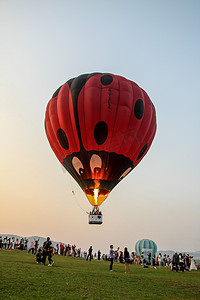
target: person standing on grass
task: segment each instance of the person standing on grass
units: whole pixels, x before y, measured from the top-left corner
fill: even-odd
[[[112,270],[114,257],[113,245],[110,245],[110,271],[114,271]]]
[[[184,261],[182,253],[179,253],[179,261],[180,271],[184,272]]]
[[[190,267],[190,261],[189,254],[187,254],[186,259],[186,264],[188,271]]]
[[[162,259],[162,255],[163,254],[159,253],[158,258],[159,267],[161,267]]]
[[[24,243],[24,250],[27,250],[28,244],[28,240],[29,239],[25,238]]]
[[[130,272],[129,264],[130,262],[130,257],[127,247],[124,248],[124,253],[125,267],[125,273],[127,273],[127,269],[129,274]]]
[[[53,254],[54,248],[52,244],[51,243],[50,248],[48,252],[48,259],[49,263],[48,266],[53,266],[54,262],[52,259],[54,252]]]
[[[43,247],[43,262],[44,266],[46,262],[46,257],[50,255],[49,254],[51,248],[52,242],[50,241],[50,237],[47,237],[47,240],[44,242]]]
[[[0,238],[0,249],[3,249],[3,240],[1,235]]]
[[[173,255],[172,264],[172,272],[175,268],[176,272],[178,272],[179,258],[179,257],[177,253],[177,252]]]
[[[90,262],[92,258],[92,250],[93,250],[91,245],[88,251],[88,254],[86,259],[87,261],[90,256]]]
[[[39,244],[39,239],[35,239],[34,248],[34,255],[37,253]]]
[[[152,258],[152,266],[155,270],[156,268],[156,262],[155,253]]]
[[[144,264],[144,255],[142,251],[140,258],[140,262],[143,266]]]
[[[30,247],[28,252],[26,253],[29,254],[32,250],[32,254],[34,254],[34,244],[33,240],[30,244]]]
[[[147,256],[148,254],[148,262],[150,266],[151,263],[151,252],[148,252]]]
[[[120,251],[119,259],[119,263],[123,263],[123,253],[124,252]]]
[[[25,239],[21,238],[19,248],[20,250],[24,250],[24,240]]]
[[[102,251],[98,250],[98,260],[102,259],[101,258],[101,252]]]

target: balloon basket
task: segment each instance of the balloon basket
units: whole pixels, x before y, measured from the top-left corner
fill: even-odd
[[[94,206],[93,210],[92,211],[91,213],[90,211],[89,218],[89,224],[98,224],[98,225],[102,224],[103,220],[103,216],[101,212],[101,210],[100,212],[98,206]]]

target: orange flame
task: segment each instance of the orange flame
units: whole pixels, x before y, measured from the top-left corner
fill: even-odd
[[[85,189],[84,191],[88,200],[89,200],[90,204],[94,206],[100,206],[104,201],[107,197],[110,192],[110,191],[105,189],[101,189],[99,180],[96,180],[94,187],[89,189]]]

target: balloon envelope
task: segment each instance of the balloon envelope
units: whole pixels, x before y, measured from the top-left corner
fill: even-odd
[[[143,239],[138,241],[137,241],[135,245],[135,251],[137,256],[141,256],[142,251],[144,256],[144,257],[147,261],[148,259],[148,254],[150,251],[151,255],[151,259],[153,255],[156,255],[157,250],[157,246],[155,242],[151,240],[147,239]]]
[[[90,74],[85,74],[69,80],[58,89],[53,95],[46,108],[45,121],[46,134],[52,149],[59,160],[66,170],[70,173],[80,186],[86,195],[90,203],[97,206],[101,205],[111,191],[127,174],[131,172],[142,159],[148,151],[155,135],[156,129],[156,114],[154,106],[145,91],[135,83],[120,76],[104,73],[94,73]]]

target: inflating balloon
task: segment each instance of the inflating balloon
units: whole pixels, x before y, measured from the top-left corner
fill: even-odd
[[[146,92],[135,83],[120,76],[106,73],[94,73],[90,74],[85,74],[69,80],[55,91],[46,108],[45,123],[46,134],[52,149],[59,160],[66,170],[70,173],[80,186],[91,204],[96,207],[100,206],[107,197],[111,191],[123,178],[133,170],[142,159],[148,151],[155,135],[156,129],[156,114],[154,106],[151,101]]]
[[[155,242],[151,240],[147,239],[144,239],[137,241],[135,245],[135,249],[136,253],[137,256],[141,256],[142,252],[144,257],[147,262],[148,260],[148,253],[152,254],[151,255],[151,259],[152,258],[154,254],[155,256],[157,251],[157,246]]]

